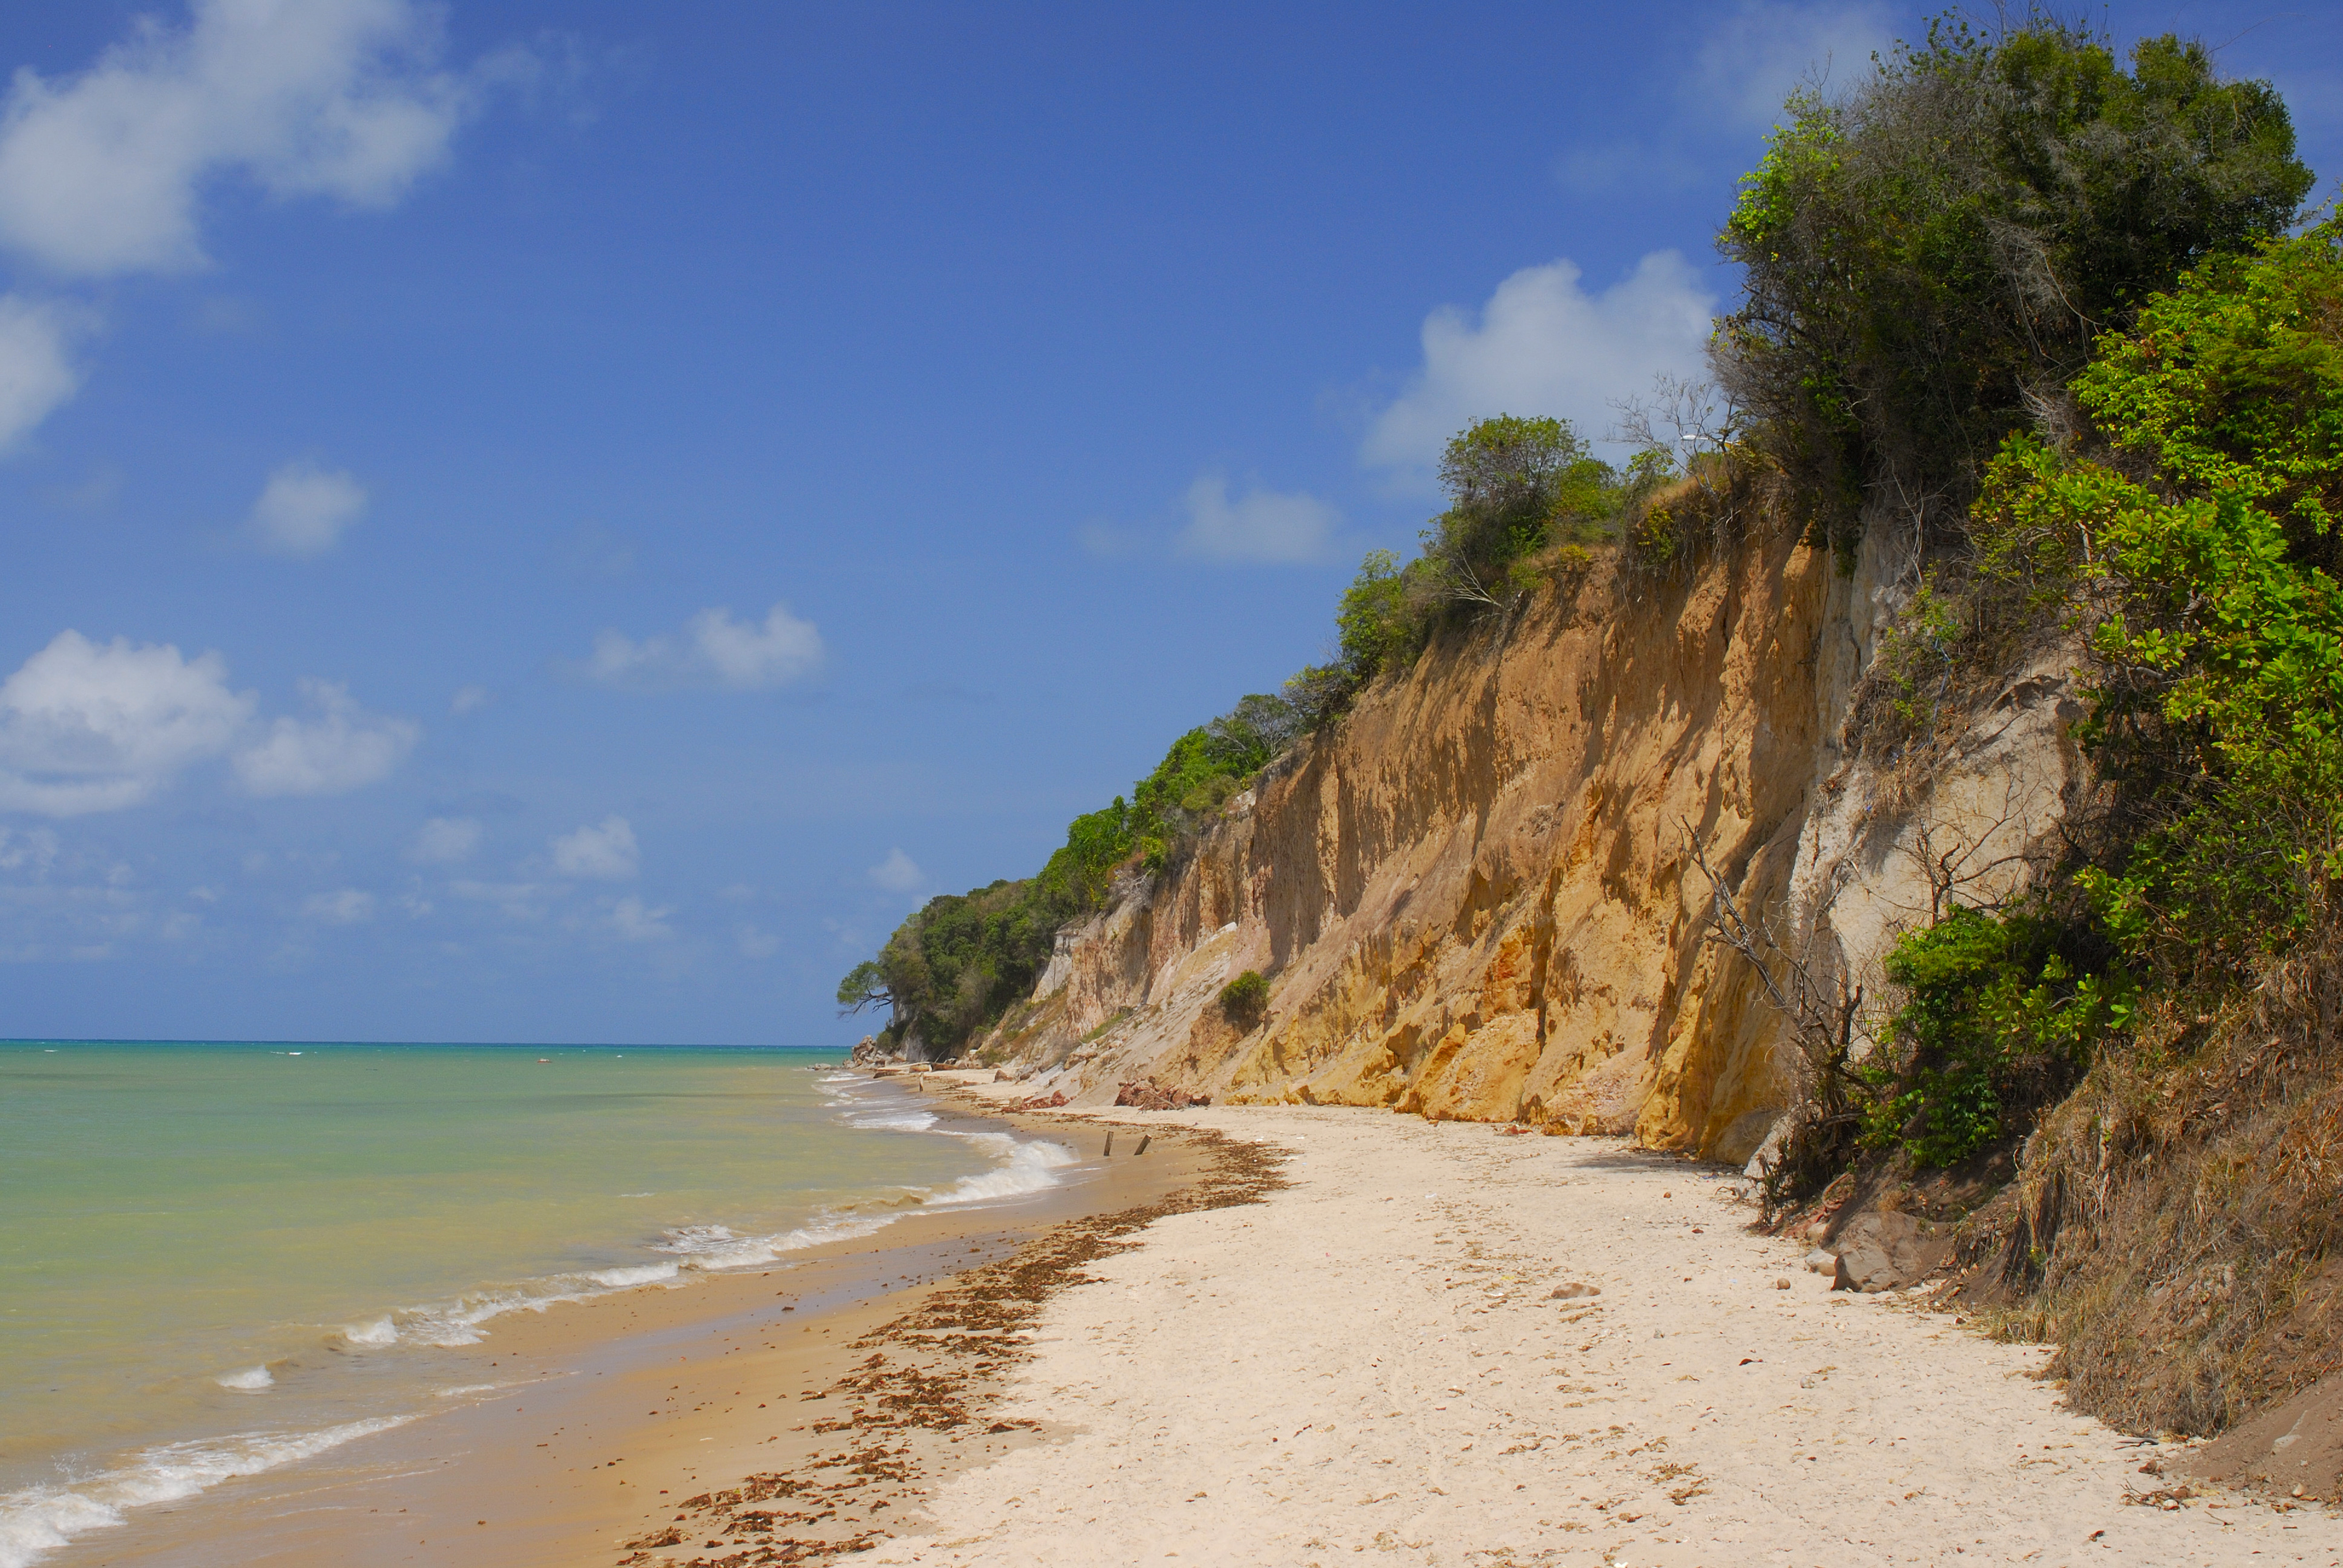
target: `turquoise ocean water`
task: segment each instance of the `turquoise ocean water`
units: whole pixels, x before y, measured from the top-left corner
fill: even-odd
[[[133,1508],[192,1494],[227,1477],[282,1466],[479,1390],[455,1385],[456,1349],[491,1335],[499,1314],[617,1289],[687,1285],[704,1271],[772,1265],[805,1245],[878,1231],[912,1207],[998,1202],[1055,1182],[1073,1159],[1061,1146],[940,1120],[901,1090],[837,1070],[817,1051],[664,1048],[0,1042],[0,1568],[18,1568]]]

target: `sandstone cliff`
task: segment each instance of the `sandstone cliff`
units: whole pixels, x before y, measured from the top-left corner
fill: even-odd
[[[1064,934],[1031,999],[988,1039],[982,1055],[1083,1104],[1141,1076],[1231,1100],[1383,1105],[1435,1118],[1519,1120],[1558,1131],[1634,1132],[1644,1142],[1738,1161],[1751,1157],[1799,1092],[1801,1061],[1750,963],[1709,939],[1712,888],[1693,857],[1694,837],[1741,906],[1821,972],[1847,975],[1878,1000],[1877,958],[1949,879],[1973,897],[2021,880],[2079,780],[2064,661],[2046,657],[1977,708],[1921,768],[1857,756],[1846,722],[1859,681],[1912,577],[1912,560],[1876,526],[1851,570],[1780,526],[1719,548],[1672,575],[1615,558],[1435,644],[1404,678],[1380,683],[1348,715],[1266,772],[1191,853]],[[1217,1004],[1219,988],[1249,968],[1272,981],[1265,1020],[1242,1029]]]

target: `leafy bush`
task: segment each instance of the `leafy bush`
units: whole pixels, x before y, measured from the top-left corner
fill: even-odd
[[[1240,1027],[1248,1030],[1258,1026],[1265,1013],[1270,988],[1268,980],[1257,971],[1248,970],[1229,981],[1218,994],[1219,1004],[1225,1015]]]
[[[1410,595],[1411,581],[1394,552],[1375,549],[1363,558],[1360,570],[1340,601],[1336,614],[1340,666],[1360,683],[1369,680],[1384,668],[1403,666],[1420,650],[1429,631],[1429,619],[1422,613],[1421,596]]]
[[[2222,83],[2205,47],[2167,36],[2139,42],[2124,71],[2102,38],[2039,12],[1990,36],[1954,19],[1932,23],[1924,47],[1901,46],[1844,101],[1798,95],[1718,239],[1722,251],[1746,269],[1745,301],[1720,327],[1720,366],[1757,439],[1813,492],[1825,529],[1839,538],[1873,493],[1934,527],[1953,523],[1974,495],[1980,459],[2029,420],[2029,404],[2083,367],[2096,334],[2127,324],[2139,304],[2200,260],[2283,233],[2310,185],[2283,102],[2267,83]]]
[[[2074,383],[2077,398],[2116,446],[2148,458],[2165,484],[2193,495],[2233,494],[2279,521],[2289,560],[2334,573],[2343,540],[2336,527],[2343,502],[2343,231],[2331,220],[2296,238],[2213,259],[2140,310],[2137,331],[2102,341],[2100,358]]]
[[[1439,600],[1499,606],[1535,581],[1534,575],[1508,571],[1552,544],[1583,544],[1604,537],[1624,502],[1620,474],[1594,455],[1564,420],[1502,415],[1475,422],[1448,443],[1438,471],[1451,505],[1423,532],[1423,554],[1415,570],[1420,581]]]
[[[2240,975],[2261,955],[2285,950],[2333,908],[2332,886],[2343,870],[2343,596],[2326,565],[2337,547],[2332,514],[2343,479],[2343,235],[2331,224],[2246,258],[2217,260],[2142,310],[2138,332],[2112,341],[2077,387],[2081,403],[2122,444],[2107,463],[2086,460],[2029,438],[2014,439],[1990,470],[1974,527],[1996,563],[2023,562],[2036,585],[2061,585],[2098,667],[2084,739],[2115,795],[2087,882],[2110,925],[2171,977]]]
[[[2037,910],[1998,918],[1963,910],[1899,942],[1885,969],[1910,994],[1886,1028],[1868,1141],[1904,1144],[1921,1163],[1947,1164],[1991,1141],[2074,1081],[2106,1036],[2127,1024],[2140,969],[2165,989],[2217,992],[2241,983],[2335,918],[2334,883],[2343,873],[2343,593],[2328,572],[2343,469],[2343,236],[2332,224],[2242,257],[2216,258],[2141,307],[2134,333],[2103,340],[2100,357],[2075,384],[2079,404],[2117,444],[2093,459],[2018,435],[1989,468],[1973,516],[1977,596],[2000,590],[2065,615],[2093,655],[2089,715],[2079,734],[2109,790],[2105,814],[2076,824],[2073,911],[2060,922]],[[1959,659],[1962,618],[1947,601],[1924,591],[1876,661],[1885,689],[1904,690],[1916,723],[1931,688]]]
[[[1883,1051],[1864,1072],[1878,1095],[1866,1119],[1864,1141],[1875,1148],[1902,1145],[1920,1166],[1950,1166],[2011,1131],[2016,1119],[2053,1101],[2077,1082],[2102,1038],[2129,1023],[2137,989],[2087,931],[2028,910],[1998,916],[1957,906],[1937,922],[1903,936],[1884,962],[1885,975],[1907,993],[1884,1031]]]

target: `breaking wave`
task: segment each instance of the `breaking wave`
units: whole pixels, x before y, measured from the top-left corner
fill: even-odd
[[[266,1432],[159,1446],[142,1452],[133,1463],[68,1485],[30,1487],[0,1498],[0,1568],[25,1568],[43,1553],[67,1545],[77,1536],[123,1523],[126,1509],[192,1497],[225,1479],[258,1474],[304,1460],[352,1441],[405,1424],[413,1416],[394,1416],[350,1422],[308,1432]]]

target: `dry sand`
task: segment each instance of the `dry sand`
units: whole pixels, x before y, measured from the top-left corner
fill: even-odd
[[[2067,1410],[2038,1372],[2046,1351],[1999,1344],[1898,1297],[1833,1294],[1789,1242],[1754,1236],[1724,1174],[1604,1140],[1523,1136],[1361,1111],[1306,1110],[1115,1113],[1131,1121],[1200,1123],[1292,1150],[1288,1187],[1258,1204],[1168,1216],[1040,1310],[1031,1357],[1009,1372],[993,1421],[1033,1423],[1041,1439],[947,1476],[861,1564],[1339,1563],[1363,1554],[1405,1563],[2334,1563],[2343,1534],[2334,1513],[2218,1494],[2165,1504],[2141,1464],[2159,1451]],[[643,1559],[693,1561],[689,1546]],[[1554,1299],[1574,1282],[1601,1294]]]

